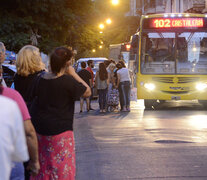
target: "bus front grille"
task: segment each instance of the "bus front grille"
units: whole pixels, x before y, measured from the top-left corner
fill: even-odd
[[[174,94],[186,94],[190,92],[188,91],[162,91],[163,93]]]
[[[185,83],[190,83],[199,81],[199,77],[152,77],[152,80],[157,82],[166,83],[176,83],[174,84],[180,83],[178,84]]]
[[[165,83],[173,83],[173,77],[152,77],[152,80],[155,81]]]
[[[199,81],[199,77],[178,77],[178,83],[190,83]]]

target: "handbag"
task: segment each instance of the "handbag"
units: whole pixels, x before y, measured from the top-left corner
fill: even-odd
[[[115,89],[111,88],[113,89],[109,90],[107,101],[107,105],[111,106],[115,106],[119,105],[119,94],[118,89],[113,88]]]

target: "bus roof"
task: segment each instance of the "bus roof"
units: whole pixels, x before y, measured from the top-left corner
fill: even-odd
[[[142,15],[142,19],[149,18],[164,17],[173,17],[171,18],[176,17],[206,17],[207,19],[207,14],[192,13],[164,13],[160,14],[154,14],[146,15]]]

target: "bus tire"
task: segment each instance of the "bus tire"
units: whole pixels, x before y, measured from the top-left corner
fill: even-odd
[[[146,99],[144,100],[145,110],[152,110],[156,103],[156,100],[150,100]]]
[[[199,103],[202,104],[205,109],[207,109],[207,100],[198,100]]]
[[[165,103],[165,100],[159,100],[160,105],[161,104]]]

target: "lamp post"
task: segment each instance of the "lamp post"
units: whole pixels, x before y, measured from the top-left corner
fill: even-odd
[[[106,23],[109,24],[113,23],[112,22],[110,18],[108,18],[107,20],[106,18]]]
[[[111,1],[112,5],[118,5],[119,4],[119,0],[113,0]]]
[[[107,45],[103,42],[105,41],[107,42],[105,38],[106,38],[109,28],[109,27],[112,23],[112,22],[111,18],[107,17],[109,18],[106,18],[104,22],[99,24],[99,26],[98,26],[100,30],[99,32],[100,34],[100,44],[98,45],[97,54],[102,54],[103,56],[107,54],[108,54],[107,51]]]
[[[104,24],[100,23],[102,24],[99,24],[99,28],[102,29],[104,29]]]

